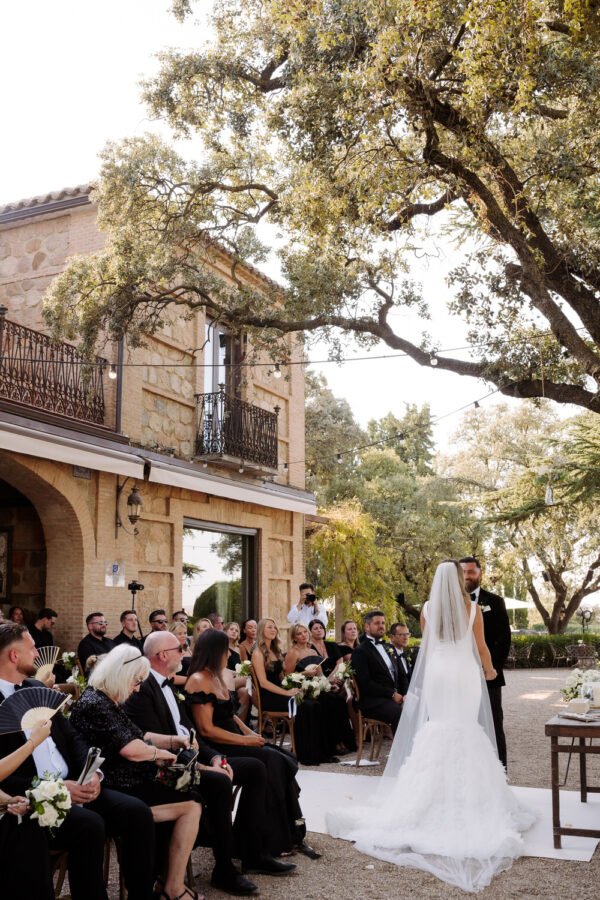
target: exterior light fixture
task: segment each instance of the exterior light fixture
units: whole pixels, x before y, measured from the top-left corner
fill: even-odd
[[[273,378],[278,379],[282,378],[282,374],[279,363],[278,363],[276,364],[275,364],[274,368],[271,373]]]
[[[111,363],[108,375],[109,379],[114,380],[118,379],[117,378],[117,372],[116,365]]]
[[[133,528],[132,532],[125,527],[121,518],[119,507],[120,499],[122,493],[129,479],[126,478],[120,485],[117,478],[116,497],[115,526],[115,539],[118,535],[119,529],[122,529],[130,534],[137,535],[139,532],[136,526],[141,516],[143,505],[143,501],[135,482],[130,493],[127,498],[127,517]]]
[[[434,351],[430,355],[430,365],[434,367],[437,366],[439,361]]]

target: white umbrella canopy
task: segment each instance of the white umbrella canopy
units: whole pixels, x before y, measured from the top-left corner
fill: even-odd
[[[505,597],[505,605],[507,610],[522,609],[529,609],[534,608],[533,602],[529,601],[522,601],[515,598]]]

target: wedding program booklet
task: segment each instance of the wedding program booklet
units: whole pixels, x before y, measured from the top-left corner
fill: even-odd
[[[83,785],[87,784],[90,782],[93,775],[101,766],[105,759],[102,757],[100,748],[92,747],[88,751],[87,757],[82,771],[78,779],[78,784]]]

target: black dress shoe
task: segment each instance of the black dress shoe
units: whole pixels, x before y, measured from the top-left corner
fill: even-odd
[[[243,873],[258,874],[277,876],[288,874],[297,868],[295,863],[284,863],[268,855],[264,855],[258,859],[242,865],[242,869]]]
[[[237,872],[223,878],[213,873],[211,879],[211,885],[220,890],[233,895],[244,896],[248,896],[256,893],[258,889],[257,885]]]
[[[313,860],[320,859],[323,855],[310,847],[304,840],[301,844],[295,845],[294,850],[304,855]]]

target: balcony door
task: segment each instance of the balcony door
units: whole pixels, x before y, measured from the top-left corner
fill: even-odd
[[[206,322],[205,331],[204,362],[204,394],[213,393],[220,390],[220,385],[224,385],[225,393],[231,396],[241,397],[242,372],[241,365],[244,358],[244,348],[245,340],[231,334],[226,327],[210,320]]]

